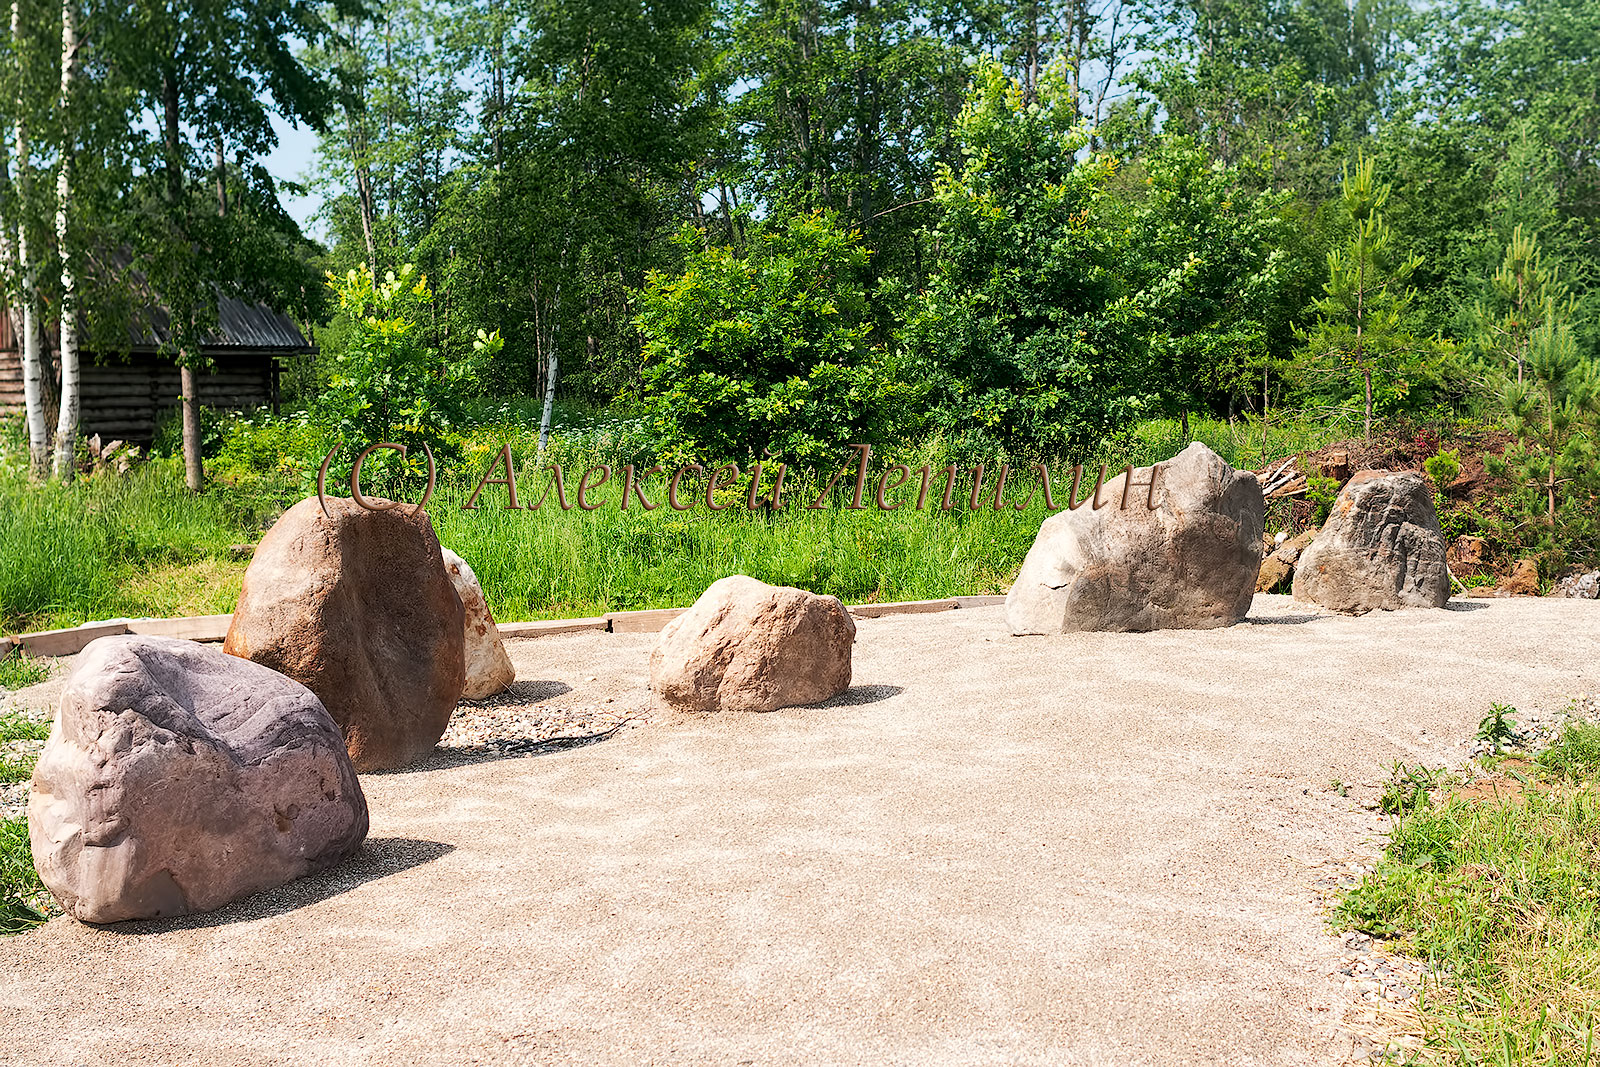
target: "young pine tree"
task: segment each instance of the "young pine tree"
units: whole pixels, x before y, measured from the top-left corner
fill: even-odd
[[[1570,314],[1571,303],[1566,285],[1560,281],[1557,270],[1542,263],[1539,245],[1534,237],[1525,234],[1519,223],[1514,228],[1501,266],[1492,279],[1494,298],[1491,304],[1480,303],[1476,310],[1479,348],[1500,372],[1513,373],[1518,383],[1524,379],[1524,367],[1533,333],[1547,323],[1551,312]]]
[[[1517,440],[1502,457],[1486,456],[1486,464],[1492,473],[1509,476],[1542,496],[1547,521],[1554,527],[1558,511],[1572,489],[1596,484],[1596,416],[1600,411],[1600,367],[1582,356],[1570,328],[1550,302],[1542,314],[1543,323],[1530,332],[1518,379],[1506,378],[1498,394],[1509,428]]]
[[[1328,253],[1329,277],[1322,296],[1314,304],[1319,318],[1307,335],[1305,355],[1313,368],[1345,386],[1360,383],[1364,404],[1364,435],[1370,440],[1376,393],[1403,398],[1409,387],[1409,374],[1434,343],[1411,334],[1405,322],[1414,294],[1407,283],[1422,261],[1416,255],[1397,261],[1392,246],[1392,235],[1380,212],[1389,197],[1390,186],[1375,182],[1373,160],[1359,156],[1354,170],[1344,168],[1342,205],[1353,225],[1347,245]]]

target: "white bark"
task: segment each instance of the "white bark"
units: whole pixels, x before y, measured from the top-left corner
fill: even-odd
[[[28,243],[26,218],[31,206],[31,176],[30,141],[21,92],[19,86],[15,135],[17,199],[21,206],[16,223],[16,252],[18,299],[13,324],[20,352],[31,472],[34,477],[44,477],[49,467],[49,430],[46,413],[45,367],[41,352],[37,305],[37,279]],[[22,35],[20,0],[12,0],[11,29],[13,41],[19,43]]]
[[[69,215],[74,147],[70,130],[70,104],[78,57],[75,0],[64,0],[62,8],[62,43],[60,105],[68,132],[63,138],[57,181],[56,229],[61,267],[60,346],[61,382],[54,462],[54,476],[63,480],[71,480],[75,467],[75,448],[79,419],[79,371],[77,327],[77,284],[69,232]]]
[[[558,357],[553,345],[549,354],[539,440],[537,450],[537,462],[541,462],[546,449],[552,420],[554,393],[557,380],[558,364]]]

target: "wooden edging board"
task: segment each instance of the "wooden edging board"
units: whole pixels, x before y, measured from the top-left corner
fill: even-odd
[[[0,637],[0,656],[8,654],[14,645],[31,657],[53,657],[75,655],[97,638],[133,633],[217,643],[225,639],[231,620],[231,614],[163,619],[123,619],[89,623],[71,628]],[[498,628],[502,638],[531,638],[586,631],[625,633],[658,632],[687,608],[613,612],[601,617],[499,623]],[[853,605],[848,608],[857,618],[873,618],[898,614],[912,614],[1001,605],[1005,602],[1005,596],[963,596],[934,600]]]

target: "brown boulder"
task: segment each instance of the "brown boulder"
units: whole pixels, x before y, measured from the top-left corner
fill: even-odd
[[[368,831],[368,808],[338,729],[311,690],[264,667],[185,640],[129,635],[95,640],[79,657],[62,693],[59,713],[35,770],[28,808],[30,839],[38,874],[68,913],[85,922],[102,923],[206,911],[337,863],[357,849]]]
[[[1512,573],[1498,583],[1498,590],[1502,596],[1539,596],[1540,580],[1537,561],[1531,558],[1522,558],[1515,563]]]
[[[1087,631],[1145,631],[1166,628],[1209,628],[1234,624],[1248,614],[1261,564],[1264,505],[1260,484],[1251,472],[1237,471],[1198,441],[1159,466],[1153,508],[1148,484],[1154,468],[1137,468],[1123,508],[1126,475],[1107,481],[1100,495],[1102,507],[1096,511],[1092,499],[1045,519],[1006,600],[1007,620],[1016,635]]]
[[[348,499],[329,498],[327,516],[315,497],[294,505],[262,539],[247,572],[223,650],[275,669],[312,689],[341,728],[358,772],[400,767],[428,753],[440,738],[463,691],[465,676],[464,609],[446,571],[438,542],[426,513],[408,505],[381,511],[367,511]]]
[[[469,700],[481,700],[504,691],[515,681],[516,674],[478,580],[469,564],[448,548],[442,548],[442,556],[446,571],[464,608],[465,680],[462,697]]]
[[[1256,584],[1255,591],[1259,593],[1268,593],[1292,577],[1296,563],[1303,551],[1313,539],[1317,530],[1308,529],[1274,547],[1262,561]]]
[[[1341,491],[1316,539],[1303,553],[1295,571],[1292,596],[1343,613],[1359,614],[1376,609],[1391,610],[1407,607],[1442,607],[1450,597],[1450,575],[1445,561],[1446,547],[1433,506],[1432,493],[1418,472],[1361,471],[1354,475]]]
[[[729,711],[762,712],[825,700],[849,688],[856,624],[839,599],[789,587],[772,586],[741,574],[715,581],[688,611],[667,623],[650,658],[651,688],[673,710],[696,712]]]

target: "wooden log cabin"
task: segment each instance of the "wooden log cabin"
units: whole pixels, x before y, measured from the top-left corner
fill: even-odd
[[[101,357],[85,350],[80,357],[80,433],[149,446],[163,412],[180,405],[180,372],[174,361],[158,352],[168,324],[165,312],[157,308],[149,313],[150,326],[140,331],[129,350]],[[208,407],[233,410],[278,405],[280,359],[315,352],[290,317],[259,304],[224,296],[219,300],[217,329],[202,346],[202,353],[211,361],[209,371],[200,373],[196,386],[200,402]],[[0,414],[22,413],[24,406],[20,348],[9,315],[0,311]]]

